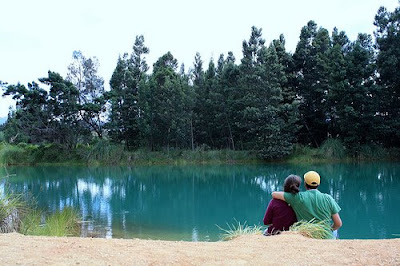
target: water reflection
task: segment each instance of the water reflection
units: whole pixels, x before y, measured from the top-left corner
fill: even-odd
[[[12,190],[34,196],[40,206],[51,212],[70,206],[78,208],[82,216],[82,236],[98,235],[104,237],[130,238],[135,237],[143,238],[197,241],[218,240],[220,231],[216,225],[224,227],[237,221],[260,225],[272,191],[281,190],[284,178],[293,173],[301,175],[312,168],[321,173],[322,179],[320,190],[333,196],[342,208],[341,214],[344,224],[339,235],[343,238],[389,238],[399,232],[400,216],[397,210],[400,198],[397,192],[400,188],[399,164],[345,164],[302,166],[287,165],[249,166],[202,166],[178,167],[164,166],[142,167],[23,167],[9,168],[8,171],[17,175],[9,180]]]

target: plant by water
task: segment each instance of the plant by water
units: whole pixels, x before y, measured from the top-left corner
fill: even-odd
[[[237,221],[237,224],[228,224],[227,222],[227,228],[226,229],[221,227],[217,225],[218,228],[223,232],[220,236],[220,239],[224,241],[231,240],[242,235],[261,234],[262,234],[264,227],[260,225],[256,225],[250,226],[245,222],[243,224]]]
[[[41,211],[29,204],[26,198],[23,194],[14,193],[8,190],[7,179],[13,175],[8,174],[6,167],[5,169],[7,176],[2,180],[5,190],[0,195],[0,233],[17,232],[29,235],[63,236],[75,236],[79,235],[79,215],[78,211],[70,207],[65,208],[61,211],[46,215]],[[31,198],[30,202],[34,202]]]
[[[42,211],[38,210],[34,210],[29,213],[22,221],[21,229],[21,233],[28,235],[47,236],[78,236],[80,232],[79,223],[79,214],[74,208],[68,207],[62,210],[46,216]]]
[[[318,222],[313,219],[314,220],[308,221],[301,221],[297,222],[290,227],[289,231],[295,232],[299,233],[304,236],[317,239],[328,239],[332,237],[331,228],[327,222],[323,221],[318,221]]]

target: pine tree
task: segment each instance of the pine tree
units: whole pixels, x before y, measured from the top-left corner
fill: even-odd
[[[377,62],[377,68],[379,75],[378,83],[380,86],[380,91],[378,92],[379,104],[378,114],[380,123],[380,140],[385,146],[392,147],[400,147],[400,141],[400,70],[400,7],[397,7],[393,12],[389,12],[382,6],[375,17],[374,25],[377,27],[375,32],[376,42],[376,46],[378,50]]]
[[[318,30],[315,21],[311,21],[301,29],[300,39],[293,57],[295,65],[295,70],[297,82],[297,92],[301,99],[300,107],[302,128],[299,134],[299,141],[304,144],[311,144],[318,147],[328,136],[328,127],[326,97],[329,90],[329,61],[328,54],[331,44],[329,34],[326,29],[320,28]]]
[[[140,141],[139,118],[140,120],[139,99],[139,86],[142,80],[146,78],[146,73],[148,69],[145,56],[150,51],[144,44],[144,36],[137,36],[133,47],[133,51],[130,57],[126,54],[119,58],[115,69],[110,81],[111,90],[107,96],[111,104],[110,116],[108,125],[110,137],[117,142],[124,142],[128,149],[132,149],[139,146]]]

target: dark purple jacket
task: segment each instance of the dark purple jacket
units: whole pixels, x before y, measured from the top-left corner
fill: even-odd
[[[272,199],[269,203],[263,221],[265,225],[269,225],[267,232],[269,234],[275,234],[281,231],[287,231],[291,225],[297,221],[296,215],[291,207],[284,201],[276,199]]]

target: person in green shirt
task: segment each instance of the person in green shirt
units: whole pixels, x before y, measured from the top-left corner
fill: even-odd
[[[307,221],[315,220],[316,222],[323,221],[329,222],[333,221],[331,227],[332,231],[332,238],[337,238],[337,230],[342,226],[342,222],[339,213],[341,209],[334,199],[329,194],[322,193],[317,189],[320,184],[320,175],[314,171],[309,171],[304,176],[306,191],[295,194],[283,192],[273,192],[271,197],[286,201],[293,209],[296,214],[298,221]]]

